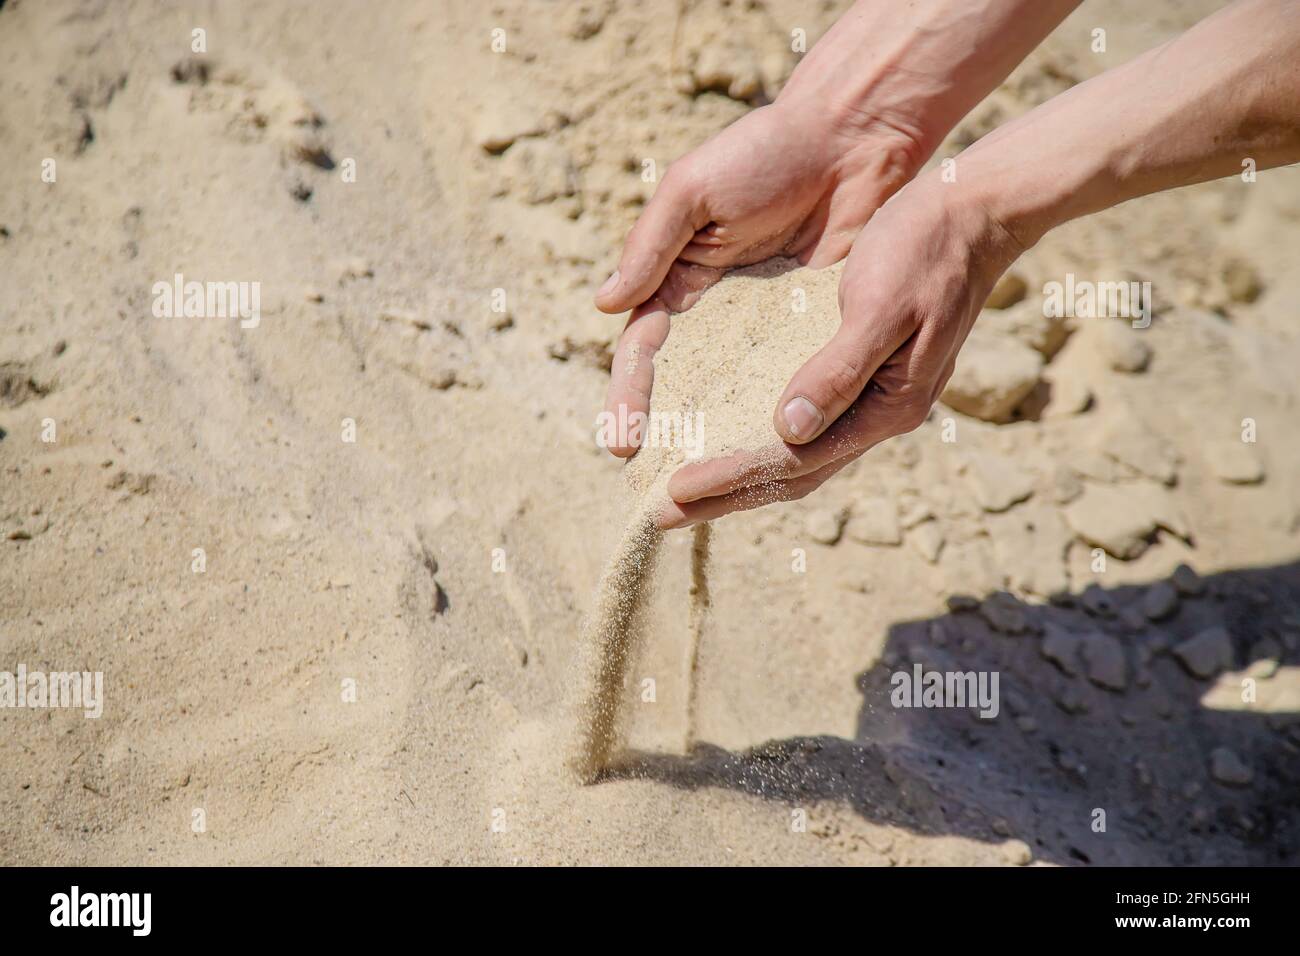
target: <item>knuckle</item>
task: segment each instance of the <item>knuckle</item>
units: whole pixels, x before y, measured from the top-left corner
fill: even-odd
[[[842,278],[837,291],[837,302],[841,317],[859,316],[868,314],[862,293],[858,287],[857,283],[848,281],[846,276]]]
[[[879,407],[885,420],[888,432],[893,435],[904,434],[915,430],[926,421],[929,415],[930,404],[915,388],[905,388],[898,391],[889,391],[881,393],[879,397]]]
[[[915,400],[908,405],[903,407],[899,413],[899,434],[908,433],[920,427],[928,419],[929,409],[923,402]]]
[[[829,358],[825,367],[822,381],[830,396],[840,404],[846,407],[856,401],[862,390],[864,384],[864,370],[861,361],[840,356],[834,356]]]
[[[693,191],[695,180],[694,173],[684,158],[671,164],[664,172],[655,193],[656,198],[662,195],[665,200],[678,201]]]

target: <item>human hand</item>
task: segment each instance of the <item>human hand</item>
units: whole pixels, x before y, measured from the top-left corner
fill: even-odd
[[[1238,0],[1178,38],[1060,95],[988,135],[961,155],[960,186],[929,176],[911,183],[881,208],[855,241],[840,282],[840,332],[795,375],[776,406],[775,425],[781,440],[771,446],[681,468],[668,482],[672,502],[660,518],[664,527],[678,527],[767,503],[802,497],[873,445],[918,426],[946,384],[962,344],[996,280],[1018,255],[1059,224],[1149,193],[1238,173],[1246,156],[1261,169],[1300,161],[1294,109],[1300,78],[1294,53],[1300,46],[1300,24],[1285,0]]]
[[[647,412],[653,379],[653,357],[670,332],[668,313],[689,308],[726,268],[754,263],[780,254],[817,268],[843,259],[860,229],[882,203],[910,177],[924,157],[919,146],[904,132],[879,121],[829,123],[801,104],[785,106],[780,101],[752,112],[673,165],[626,240],[619,269],[597,296],[597,306],[609,313],[636,307],[617,346],[605,409],[613,414]],[[626,445],[611,446],[612,453],[626,458],[636,451],[634,434]]]
[[[979,203],[945,193],[945,186],[934,181],[913,183],[880,210],[855,241],[840,283],[841,327],[834,337],[794,375],[774,410],[775,437],[772,445],[682,467],[669,480],[670,501],[660,519],[664,528],[677,528],[775,502],[801,498],[877,443],[920,426],[951,376],[957,355],[995,282],[1021,251],[1020,244]]]
[[[877,0],[860,0],[843,15],[800,64],[773,105],[756,110],[672,165],[627,239],[618,269],[597,294],[597,307],[611,314],[635,308],[616,350],[605,408],[614,415],[648,412],[654,356],[669,332],[669,312],[687,309],[724,269],[784,254],[816,268],[839,261],[882,203],[909,181],[954,124],[1005,77],[1036,44],[1078,4],[1079,0],[948,0],[902,6]],[[635,435],[609,451],[626,458],[636,452]]]
[[[626,240],[618,269],[596,295],[597,307],[608,313],[620,313],[656,297],[675,312],[690,305],[720,269],[755,263],[781,254],[815,267],[832,264],[846,255],[856,234],[884,200],[911,178],[923,159],[920,146],[909,133],[882,120],[830,116],[798,97],[754,110],[672,165]]]

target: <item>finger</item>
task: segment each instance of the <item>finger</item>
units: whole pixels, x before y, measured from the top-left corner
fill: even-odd
[[[681,174],[675,175],[670,169],[625,241],[619,266],[597,293],[596,305],[602,312],[617,313],[632,308],[647,300],[660,286],[677,256],[699,229],[707,224],[709,219],[700,202]]]
[[[866,223],[837,223],[828,221],[823,223],[821,230],[810,238],[801,237],[797,240],[800,251],[796,257],[801,264],[814,269],[819,269],[834,264],[848,255],[855,239]]]
[[[725,272],[720,268],[712,268],[678,260],[673,263],[655,296],[672,313],[685,311],[695,304],[706,290],[718,281]]]
[[[712,497],[689,503],[666,502],[659,517],[660,527],[666,530],[686,527],[704,521],[711,521],[730,513],[753,509],[777,502],[794,500],[804,497],[856,458],[857,454],[852,454],[831,462],[812,472],[795,478],[770,482],[736,491],[726,495]]]
[[[856,238],[878,209],[901,184],[901,180],[886,182],[874,176],[842,183],[834,190],[801,232],[794,247],[801,250],[798,257],[801,263],[812,268],[822,268],[837,262],[848,254]]]
[[[756,450],[746,450],[726,456],[685,465],[670,477],[667,490],[674,502],[685,503],[735,492],[747,488],[807,475],[848,454],[864,450],[878,440],[872,432],[857,427],[861,408],[852,408],[818,440],[806,445],[795,445],[781,442]]]
[[[797,256],[798,261],[803,265],[813,269],[820,269],[838,262],[849,254],[856,234],[856,230],[840,231],[828,231],[823,232],[811,245],[804,248]]]
[[[804,265],[810,265],[826,228],[830,216],[831,200],[828,196],[823,198],[802,225],[789,246],[797,260]],[[834,259],[820,263],[817,267],[828,264],[838,260]],[[843,255],[847,255],[848,250],[851,242],[844,249]]]
[[[795,446],[777,443],[762,449],[741,451],[731,455],[685,465],[671,476],[668,485],[669,496],[676,502],[682,504],[732,493],[745,488],[763,485],[812,472],[830,461],[829,448],[821,446]]]
[[[849,321],[844,321],[833,338],[795,373],[777,404],[773,419],[775,430],[784,441],[795,444],[804,444],[814,440],[855,402],[879,367],[903,345],[914,332],[911,322],[897,314],[862,315],[858,313]]]
[[[710,223],[703,228],[697,231],[690,241],[692,244],[711,245],[723,245],[735,241],[731,230],[719,223]]]
[[[861,454],[888,438],[913,430],[925,420],[932,402],[928,401],[929,388],[917,386],[885,391],[870,389],[815,441],[805,445],[778,443],[758,451],[747,451],[724,457],[685,465],[670,477],[667,490],[674,501],[683,504],[737,492],[745,488],[807,475],[844,456]],[[906,356],[900,356],[900,377],[906,374]]]
[[[788,245],[787,235],[777,235],[756,243],[741,246],[736,239],[717,241],[702,241],[694,237],[679,253],[679,260],[717,268],[722,268],[753,264],[784,253]]]
[[[606,398],[605,411],[614,428],[602,433],[607,449],[616,456],[625,458],[635,454],[640,442],[640,429],[617,427],[622,423],[632,422],[633,413],[646,414],[649,409],[654,373],[653,359],[669,333],[670,321],[668,312],[657,298],[634,309],[617,346],[611,367],[611,376]]]

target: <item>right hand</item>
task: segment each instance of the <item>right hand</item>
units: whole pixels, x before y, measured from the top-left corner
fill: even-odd
[[[596,304],[603,312],[616,313],[635,308],[616,350],[605,408],[616,415],[621,404],[630,412],[648,412],[653,375],[653,356],[669,334],[669,312],[688,309],[726,268],[752,264],[780,254],[817,269],[842,259],[874,211],[913,176],[926,156],[914,137],[896,126],[858,114],[841,123],[829,123],[816,116],[816,106],[805,100],[777,103],[755,110],[673,164],[626,240],[619,267],[597,294]],[[635,444],[609,448],[619,457],[631,457]]]
[[[678,528],[771,503],[802,498],[876,444],[919,427],[942,392],[955,367],[956,358],[997,279],[1023,251],[1021,243],[985,205],[978,190],[962,190],[933,176],[913,182],[883,207],[857,238],[841,276],[839,292],[840,329],[792,378],[774,408],[774,436],[770,444],[683,466],[668,481],[669,502],[659,517],[661,528]],[[790,428],[788,405],[801,398],[812,412],[798,431]]]

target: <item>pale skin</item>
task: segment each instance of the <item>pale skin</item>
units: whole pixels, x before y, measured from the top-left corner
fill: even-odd
[[[937,399],[989,292],[1004,271],[1051,228],[1142,195],[1240,173],[1247,158],[1260,170],[1300,161],[1300,0],[1239,0],[1175,39],[1056,97],[984,138],[958,156],[956,182],[945,182],[938,172],[913,178],[949,130],[1078,4],[1078,0],[943,0],[905,4],[860,0],[806,56],[775,103],[756,110],[674,164],[626,240],[618,269],[596,296],[602,312],[633,311],[616,351],[606,408],[646,412],[653,383],[653,356],[670,332],[670,314],[689,307],[727,268],[785,254],[817,268],[847,257],[839,290],[841,329],[792,379],[775,407],[773,446],[685,466],[672,476],[660,524],[674,529],[773,502],[801,498],[877,443],[919,427]],[[636,446],[619,446],[613,453],[629,458]],[[640,362],[623,361],[636,348]]]

